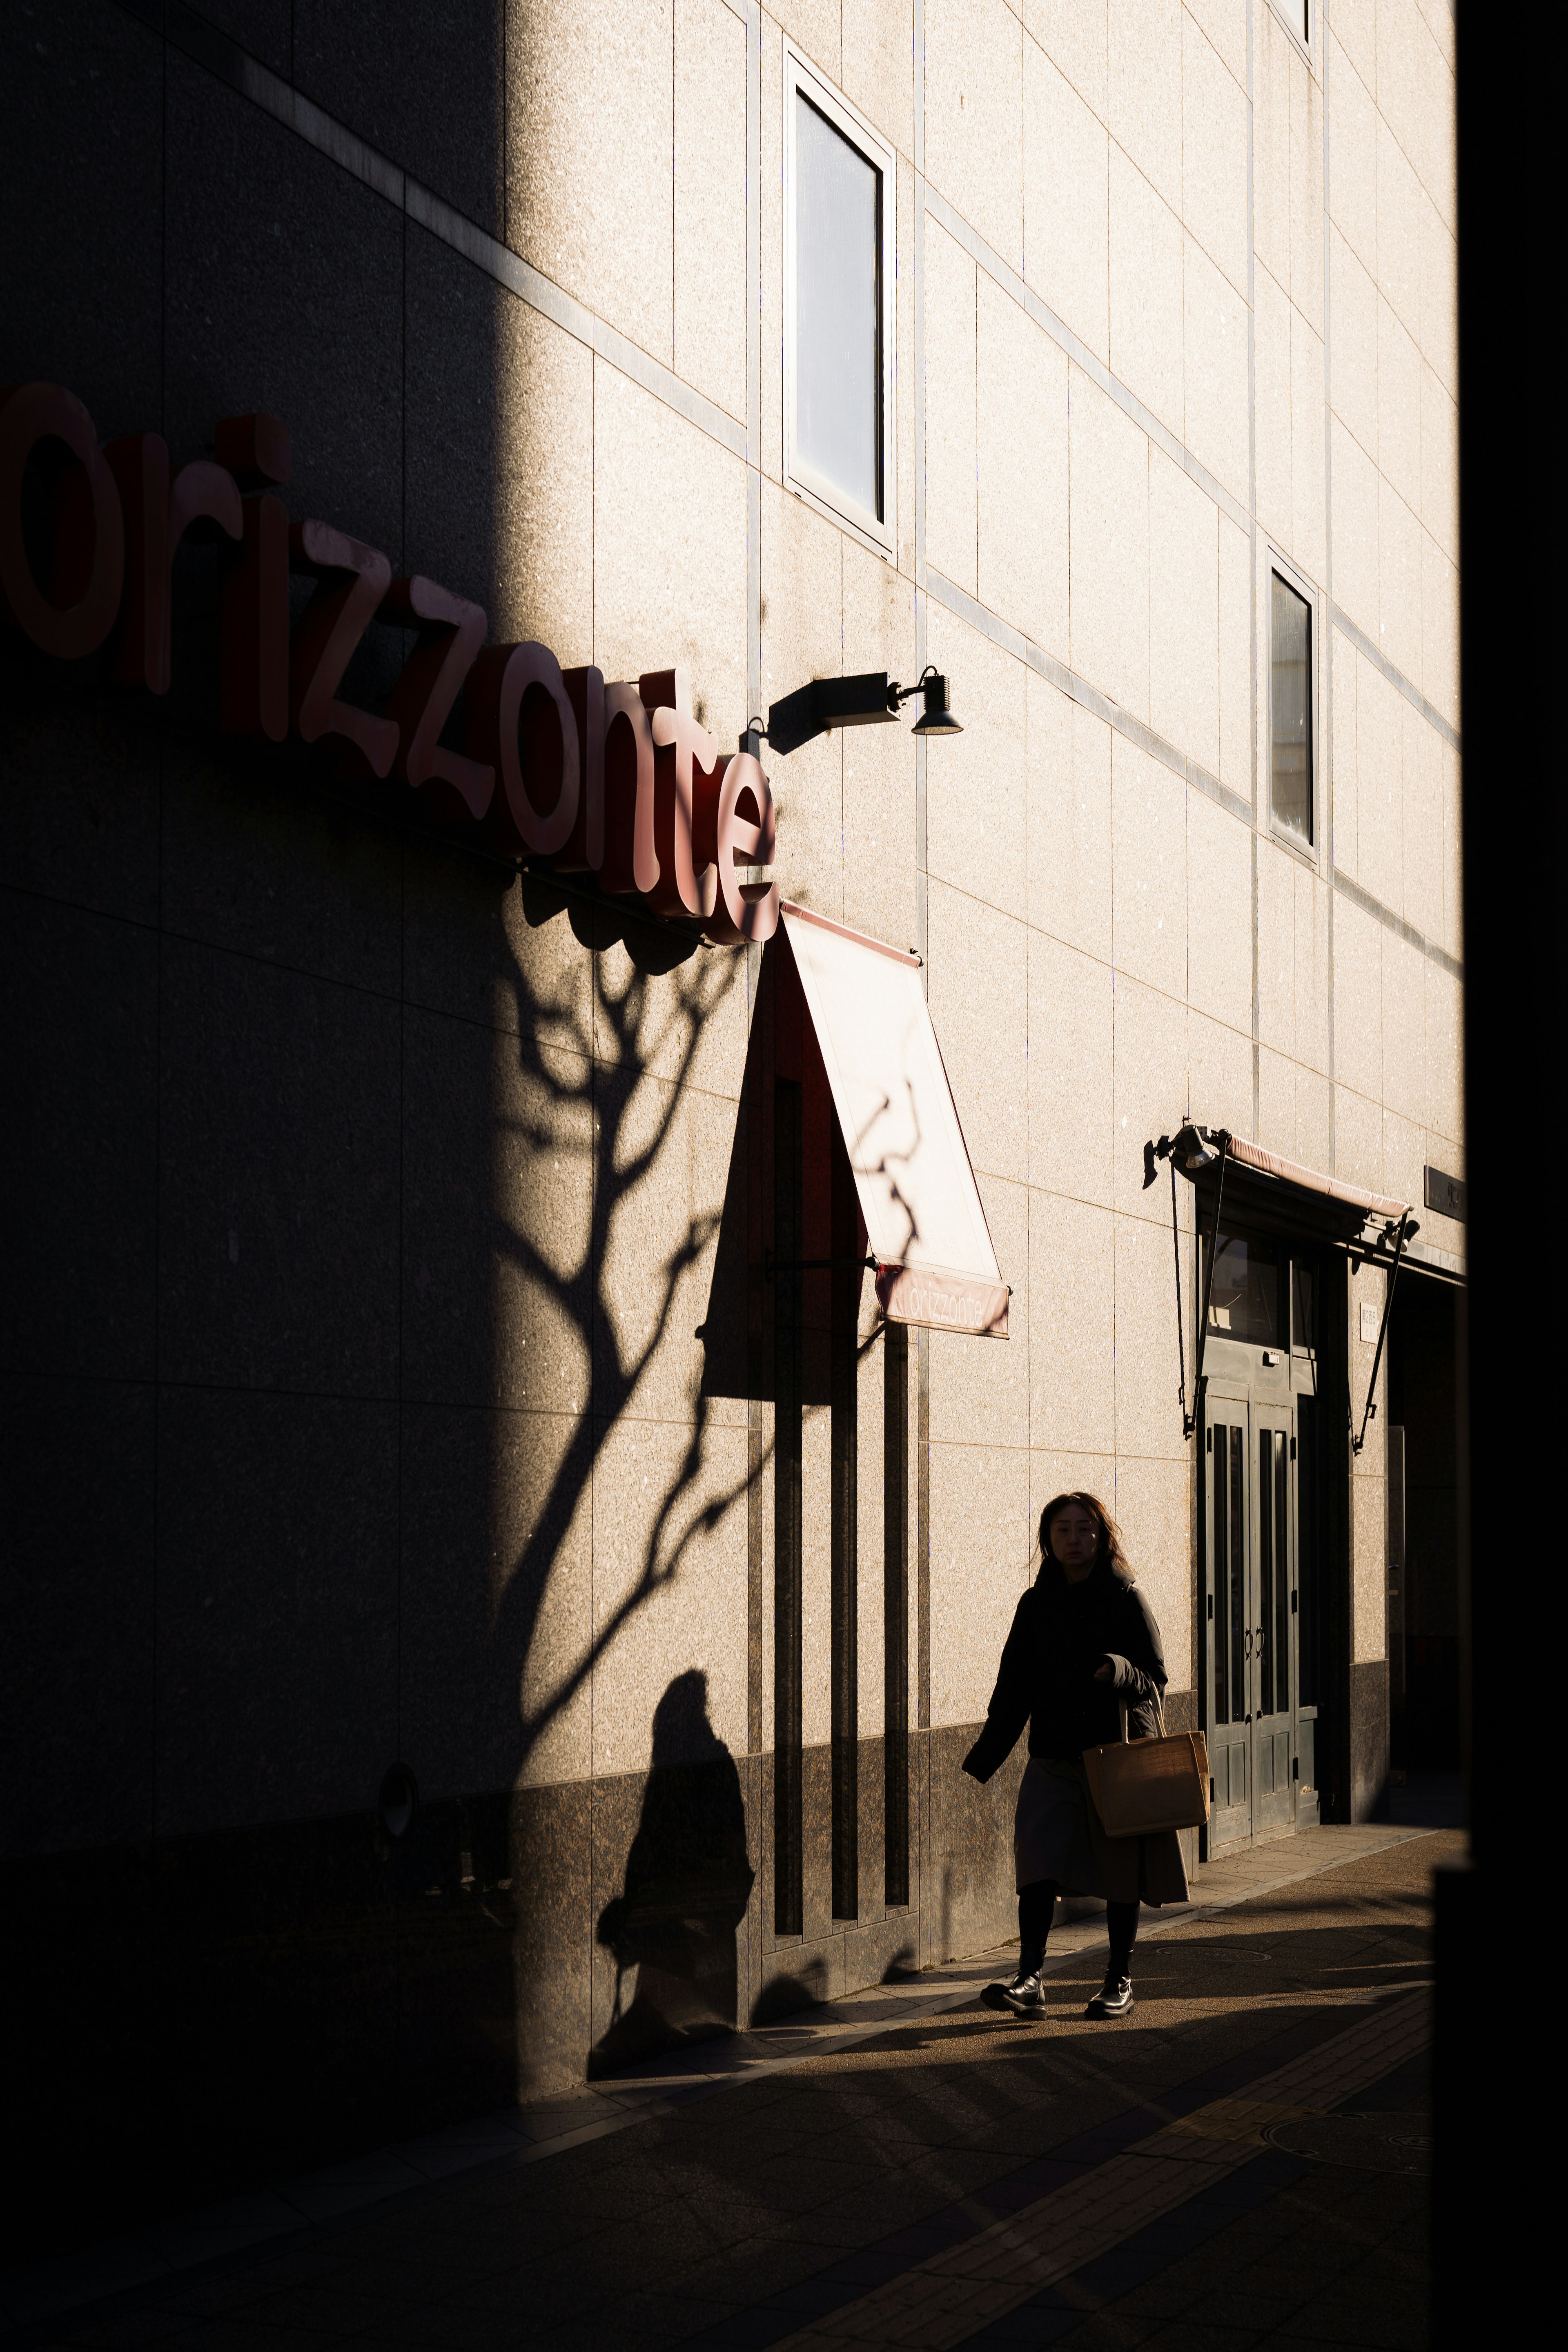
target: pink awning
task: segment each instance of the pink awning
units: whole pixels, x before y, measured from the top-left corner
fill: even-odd
[[[1006,1339],[1009,1290],[1000,1275],[972,1166],[922,988],[919,958],[783,900],[780,909],[822,1055],[877,1268],[876,1292],[888,1319]]]
[[[1228,1144],[1229,1156],[1237,1161],[1362,1211],[1365,1215],[1397,1220],[1407,1215],[1410,1204],[1388,1196],[1383,1196],[1282,1158],[1245,1139],[1232,1136]]]

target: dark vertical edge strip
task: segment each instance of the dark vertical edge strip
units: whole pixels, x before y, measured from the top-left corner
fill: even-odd
[[[802,1356],[800,1276],[780,1272],[775,1280],[774,1604],[774,1929],[779,1936],[799,1935],[803,1928],[802,1632],[801,1611],[802,1549]],[[778,1079],[775,1089],[774,1257],[786,1264],[802,1255],[801,1089],[797,1083]]]
[[[834,1918],[850,1920],[858,1916],[858,1316],[860,1286],[859,1271],[839,1266],[832,1276],[831,1538],[832,1881]],[[833,1255],[843,1259],[854,1254],[858,1223],[855,1188],[846,1151],[836,1133],[833,1158]]]
[[[890,1324],[885,1329],[884,1475],[884,1902],[889,1908],[907,1906],[910,1900],[909,1616],[909,1533],[908,1328]]]

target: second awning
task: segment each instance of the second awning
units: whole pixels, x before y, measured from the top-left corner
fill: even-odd
[[[876,1293],[889,1320],[1007,1338],[1009,1287],[1003,1282],[921,982],[920,959],[784,900],[781,915],[819,1045],[877,1268]]]

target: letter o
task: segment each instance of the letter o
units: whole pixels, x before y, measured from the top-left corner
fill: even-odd
[[[110,469],[99,446],[92,421],[79,400],[60,386],[36,382],[14,390],[0,407],[0,603],[36,646],[57,658],[80,658],[95,651],[110,634],[119,608],[124,572],[124,527],[121,501]],[[80,478],[76,495],[57,520],[57,567],[85,583],[76,602],[62,607],[39,590],[27,556],[22,527],[22,484],[26,463],[38,442],[57,438],[70,451]]]
[[[499,712],[499,768],[506,804],[516,831],[528,849],[541,856],[552,856],[566,845],[576,824],[579,800],[579,738],[576,719],[557,659],[548,647],[534,641],[517,645],[507,660],[500,684]],[[553,808],[541,815],[530,796],[520,748],[520,725],[526,691],[536,685],[550,695],[559,717],[562,749],[560,794]]]

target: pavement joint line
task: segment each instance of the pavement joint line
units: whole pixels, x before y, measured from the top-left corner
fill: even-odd
[[[898,2000],[898,2012],[840,2029],[826,2025],[803,2046],[638,2093],[637,2075],[610,2078],[596,2096],[616,2101],[612,2111],[542,2138],[486,2152],[426,2173],[418,2167],[417,2151],[517,2131],[508,2110],[413,2141],[392,2144],[329,2170],[246,2194],[200,2213],[12,2273],[0,2284],[0,2341],[19,2347],[58,2315],[113,2307],[180,2279],[317,2237],[351,2221],[425,2200],[431,2191],[525,2168],[730,2090],[764,2080],[814,2059],[830,2057],[928,2018],[969,2006],[994,1972],[995,1956],[1014,1948],[1010,1941],[964,1962],[942,1964],[946,1980],[939,1992],[903,1995],[896,1986],[869,1987],[845,2000]],[[1397,1826],[1373,1839],[1290,1871],[1268,1874],[1140,1927],[1140,1941],[1151,1940],[1436,1831]],[[1107,1941],[1103,1922],[1097,1917],[1056,1927],[1042,1975],[1059,1974]]]

